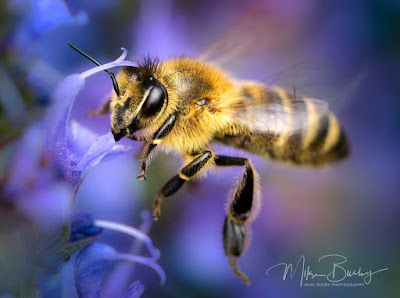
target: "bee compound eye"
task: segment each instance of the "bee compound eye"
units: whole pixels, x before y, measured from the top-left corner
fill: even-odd
[[[154,116],[156,114],[160,111],[164,103],[165,97],[164,91],[161,87],[157,86],[153,86],[150,91],[141,109],[141,116],[146,117]]]

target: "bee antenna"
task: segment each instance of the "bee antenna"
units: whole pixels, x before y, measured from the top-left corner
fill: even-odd
[[[73,44],[69,42],[67,44],[72,48],[85,57],[97,65],[100,66],[102,65],[99,61],[95,59],[80,49]],[[112,79],[113,85],[114,90],[118,97],[120,96],[119,87],[115,77],[114,73],[107,69],[103,70],[108,73]]]

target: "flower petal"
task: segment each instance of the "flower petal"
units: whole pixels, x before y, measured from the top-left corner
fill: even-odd
[[[84,238],[91,237],[100,234],[104,229],[94,226],[94,221],[92,217],[88,212],[81,210],[75,210],[71,222],[71,230],[69,240],[69,242],[74,242],[80,240]]]
[[[74,170],[79,171],[84,171],[89,168],[95,165],[114,147],[115,141],[111,132],[100,136],[95,139],[93,143],[89,149],[82,158],[80,158],[78,162],[74,168]]]
[[[68,10],[67,6],[65,5],[64,1],[58,0],[37,0],[33,2],[34,16],[35,17],[34,24],[35,29],[37,33],[44,33],[64,23],[77,24],[82,24],[86,23],[88,19],[87,15],[83,12],[79,12],[76,17],[73,17]]]
[[[78,74],[74,74],[65,78],[58,86],[54,94],[52,105],[45,120],[46,138],[45,144],[47,153],[51,155],[55,160],[57,164],[65,173],[71,168],[68,158],[67,151],[67,143],[66,143],[68,131],[68,126],[71,110],[77,94],[83,87],[86,81]]]
[[[77,164],[79,160],[88,150],[91,146],[94,140],[98,135],[91,130],[85,126],[74,120],[71,120],[70,122],[68,138],[67,139],[68,158],[71,164]]]
[[[44,230],[55,230],[61,227],[69,217],[71,210],[72,195],[70,190],[65,183],[54,183],[44,188],[39,188],[30,192],[25,192],[20,195],[17,202],[19,210],[27,217],[37,224]]]
[[[105,155],[101,161],[110,161],[127,153],[131,152],[134,148],[130,146],[126,146],[118,144],[115,144],[112,149]]]
[[[140,281],[134,281],[129,287],[127,291],[123,296],[122,298],[137,298],[141,297],[144,292],[145,288],[143,283]]]
[[[93,243],[81,250],[76,259],[74,266],[74,280],[76,289],[79,297],[101,297],[101,286],[105,275],[110,265],[116,258],[117,254],[115,250],[108,245],[97,243]]]
[[[35,178],[39,165],[40,160],[42,156],[42,128],[38,125],[34,125],[29,128],[18,142],[10,163],[10,168],[8,172],[8,177],[6,186],[7,192],[11,192],[14,193],[22,191],[25,183]]]

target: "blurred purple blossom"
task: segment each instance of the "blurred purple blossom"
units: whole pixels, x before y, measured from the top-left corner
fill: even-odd
[[[81,182],[81,173],[94,166],[102,160],[109,160],[131,151],[131,147],[116,145],[111,132],[102,135],[98,135],[78,122],[71,119],[71,110],[77,94],[84,86],[87,77],[105,69],[120,66],[136,66],[136,64],[124,60],[127,53],[124,48],[123,54],[115,61],[88,70],[80,74],[73,74],[64,79],[55,90],[52,104],[43,120],[30,125],[15,147],[13,157],[9,164],[9,169],[1,190],[0,205],[1,222],[5,225],[11,222],[17,222],[11,228],[11,237],[9,231],[1,230],[0,238],[7,240],[7,245],[0,244],[0,252],[3,257],[12,256],[9,263],[0,265],[0,293],[7,292],[13,294],[36,295],[38,290],[43,295],[59,293],[60,283],[53,284],[54,274],[58,272],[74,253],[94,240],[102,231],[102,227],[121,231],[144,241],[152,256],[146,257],[132,254],[118,253],[112,248],[102,244],[95,244],[85,249],[78,255],[75,269],[75,280],[78,294],[82,296],[101,289],[102,278],[110,260],[125,260],[142,263],[152,268],[160,275],[161,281],[165,282],[165,273],[156,262],[160,254],[154,247],[149,237],[140,231],[125,225],[104,221],[94,221],[90,215],[83,211],[72,212],[74,204],[73,197]],[[38,30],[45,32],[58,25],[55,20],[69,21],[68,14],[65,9],[54,20],[44,17],[38,20]],[[140,297],[144,290],[142,282],[133,282],[124,297]],[[49,8],[50,3],[45,1],[36,1],[38,13]],[[18,238],[23,238],[27,245],[21,247]],[[64,7],[62,2],[56,2],[56,8]],[[88,267],[96,269],[87,271]],[[15,282],[8,282],[10,278]]]
[[[80,24],[85,23],[89,20],[85,12],[80,12],[75,16],[71,15],[63,0],[37,0],[33,2],[34,14],[36,19],[34,23],[34,26],[38,32],[42,32],[44,33],[54,28],[59,25],[64,24]]]
[[[87,24],[89,19],[87,13],[83,11],[79,11],[75,14],[71,14],[64,0],[8,0],[8,10],[11,16],[15,17],[16,22],[9,34],[6,41],[8,46],[5,53],[9,55],[16,69],[24,75],[27,74],[26,80],[37,95],[34,102],[37,103],[43,100],[47,100],[54,87],[63,77],[59,70],[53,63],[49,63],[48,58],[48,53],[56,53],[53,46],[58,43],[57,38],[65,35],[65,31],[75,27]]]
[[[159,276],[163,285],[166,278],[164,271],[156,262],[159,256],[158,250],[155,249],[150,239],[147,235],[137,229],[116,223],[104,221],[95,221],[94,225],[126,233],[143,241],[144,240],[149,249],[153,257],[145,257],[134,254],[126,253],[119,253],[114,249],[106,244],[96,243],[91,244],[83,249],[77,256],[74,266],[74,278],[75,284],[79,297],[100,297],[104,294],[107,298],[111,292],[113,296],[117,297],[116,291],[122,290],[109,283],[105,283],[106,277],[110,273],[115,276],[124,280],[128,277],[128,272],[119,270],[113,271],[110,270],[111,266],[115,261],[122,260],[137,263],[141,263],[155,270]],[[134,281],[129,287],[123,297],[140,297],[144,290],[144,285],[139,281]],[[153,220],[149,217],[145,220],[147,226]],[[120,282],[117,286],[121,286]]]
[[[127,51],[123,48],[123,55],[114,61],[94,68],[79,74],[74,74],[69,76],[58,85],[53,97],[52,104],[44,121],[44,128],[46,132],[45,144],[46,152],[51,158],[57,168],[61,171],[71,187],[79,186],[79,181],[82,172],[92,167],[104,159],[111,159],[130,151],[131,148],[116,144],[111,132],[98,136],[90,130],[76,122],[71,122],[70,117],[73,104],[78,93],[84,86],[87,77],[100,71],[117,66],[136,66],[132,62],[124,61]],[[154,248],[149,237],[140,231],[127,226],[105,221],[95,221],[94,226],[109,228],[127,233],[144,241],[152,254],[151,258],[128,254],[119,254],[112,248],[103,244],[92,244],[81,251],[77,257],[74,269],[75,283],[79,297],[99,296],[105,273],[113,260],[126,260],[145,264],[158,272],[163,283],[165,279],[165,274],[160,266],[155,263],[160,254]],[[139,297],[143,289],[135,284],[129,290],[126,296]],[[87,228],[83,233],[74,233],[74,237],[86,237]]]
[[[33,123],[14,146],[14,151],[8,166],[7,174],[0,190],[0,244],[0,292],[32,294],[31,291],[37,291],[46,292],[48,281],[58,272],[73,253],[92,241],[101,233],[102,229],[93,226],[93,220],[86,214],[81,212],[72,214],[73,204],[73,194],[70,187],[58,169],[44,153],[43,142],[43,131],[41,123]]]
[[[2,258],[0,260],[0,293],[7,292],[19,296],[39,294],[46,295],[49,291],[54,293],[59,286],[51,286],[57,278],[55,275],[65,264],[74,253],[95,239],[96,239],[103,229],[93,226],[93,220],[88,219],[88,215],[83,212],[76,213],[61,226],[44,229],[33,222],[25,220],[26,213],[22,214],[12,209],[12,205],[5,206],[0,200],[0,209],[2,228],[0,231],[0,254]],[[43,218],[50,215],[46,213],[42,213]],[[4,224],[9,224],[14,223],[7,228]]]
[[[13,37],[13,44],[15,48],[24,53],[24,55],[37,55],[41,45],[38,42],[49,32],[62,25],[81,25],[88,22],[88,15],[84,12],[80,12],[75,16],[71,15],[64,1],[60,0],[48,0],[14,1],[10,0],[9,3],[10,8],[15,11],[13,13],[23,14],[23,17],[14,32]]]
[[[15,150],[10,163],[6,182],[3,190],[4,200],[11,204],[27,219],[34,224],[45,230],[51,229],[52,230],[56,229],[63,225],[68,218],[70,214],[72,206],[72,195],[67,183],[60,177],[58,173],[52,166],[48,164],[43,153],[43,139],[41,126],[37,123],[28,128],[26,132],[16,145]]]

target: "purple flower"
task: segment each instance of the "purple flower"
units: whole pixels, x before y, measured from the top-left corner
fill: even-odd
[[[34,123],[17,142],[14,147],[14,151],[7,170],[6,179],[2,183],[0,193],[0,293],[7,292],[17,295],[33,295],[32,291],[41,290],[42,280],[47,280],[59,271],[72,254],[95,239],[103,229],[93,226],[92,222],[83,214],[75,214],[71,219],[73,203],[73,194],[70,187],[58,170],[43,152],[43,131],[41,123]]]
[[[166,277],[164,271],[156,262],[159,257],[159,251],[155,249],[150,239],[143,231],[124,225],[112,222],[99,220],[94,221],[95,226],[122,232],[132,236],[145,243],[152,257],[146,257],[135,254],[127,253],[119,253],[108,245],[99,243],[94,243],[87,246],[81,250],[76,259],[74,266],[74,278],[77,291],[79,297],[100,297],[104,294],[107,298],[111,292],[112,296],[117,296],[116,292],[120,290],[105,282],[107,276],[109,275],[111,266],[115,261],[126,261],[143,264],[155,270],[159,276],[162,284],[165,282]],[[140,297],[144,290],[144,285],[139,281],[135,281],[129,287],[123,297]],[[124,270],[116,270],[111,273],[121,279],[126,279],[128,276]],[[149,223],[153,220],[148,216],[146,226],[150,227]]]
[[[130,151],[130,147],[116,144],[111,132],[98,136],[78,123],[70,121],[71,110],[76,97],[80,90],[84,87],[86,78],[91,75],[106,69],[118,66],[137,66],[134,62],[124,61],[127,51],[123,48],[123,53],[117,60],[91,69],[81,74],[73,74],[64,79],[57,88],[53,96],[52,105],[44,122],[44,128],[46,132],[46,139],[45,143],[46,151],[52,158],[61,171],[62,171],[72,187],[76,186],[80,178],[82,172],[92,167],[102,160],[105,159],[109,160]]]
[[[59,70],[54,67],[54,63],[49,63],[49,57],[60,57],[60,52],[56,53],[52,46],[65,40],[67,32],[75,27],[87,24],[89,19],[86,12],[80,11],[75,14],[71,14],[64,0],[8,0],[8,11],[15,21],[15,25],[11,29],[6,39],[7,43],[4,54],[9,55],[12,60],[13,70],[17,69],[32,88],[29,93],[33,92],[37,95],[32,98],[34,104],[40,103],[44,100],[48,101],[48,96],[56,85],[63,77]]]
[[[3,188],[3,202],[13,206],[18,213],[28,221],[44,230],[53,230],[62,226],[69,217],[72,206],[72,195],[67,183],[60,177],[58,171],[49,164],[43,152],[43,133],[40,124],[36,123],[28,128],[26,132],[16,145],[9,167],[5,184]]]
[[[25,1],[22,5],[18,5],[18,1],[10,1],[10,8],[13,9],[17,14],[22,12],[25,14],[14,32],[13,39],[14,47],[21,51],[26,55],[36,55],[40,46],[39,42],[43,39],[46,34],[60,26],[65,25],[81,25],[87,23],[88,19],[86,13],[80,12],[75,16],[71,15],[64,1],[60,0],[33,0],[29,1]]]
[[[102,160],[108,160],[130,151],[131,148],[116,144],[111,132],[98,136],[88,129],[74,121],[70,121],[71,110],[77,94],[84,86],[87,77],[100,71],[117,66],[135,66],[134,62],[124,61],[127,51],[123,48],[123,54],[115,61],[86,71],[81,74],[74,74],[67,77],[57,88],[53,97],[52,105],[44,122],[44,128],[46,132],[45,144],[47,153],[53,161],[56,167],[60,169],[72,188],[78,185],[81,173],[92,167]],[[158,250],[155,249],[149,237],[140,231],[124,225],[106,221],[97,220],[92,224],[97,227],[115,230],[125,233],[144,241],[152,256],[150,258],[132,254],[117,253],[114,249],[104,244],[95,243],[84,248],[78,255],[74,268],[75,283],[79,296],[99,296],[105,273],[112,262],[116,260],[123,260],[145,264],[155,270],[160,276],[162,283],[165,279],[165,274],[160,266],[156,262],[159,256]],[[126,297],[139,297],[143,287],[133,284],[127,293]],[[74,237],[79,237],[81,233],[74,233]]]
[[[114,261],[121,260],[144,264],[152,268],[159,274],[161,281],[165,282],[165,273],[156,262],[160,254],[154,247],[150,238],[143,232],[128,226],[102,220],[94,221],[88,213],[81,211],[72,212],[74,192],[79,189],[81,173],[103,160],[108,160],[130,151],[130,147],[115,144],[114,138],[110,132],[100,136],[70,118],[71,111],[76,95],[84,86],[87,77],[106,68],[136,64],[124,60],[126,56],[126,49],[116,61],[89,70],[81,74],[74,74],[67,77],[56,89],[52,105],[43,121],[33,124],[18,142],[15,148],[6,179],[2,186],[0,200],[0,219],[1,223],[0,238],[0,251],[0,272],[0,293],[7,292],[13,294],[36,295],[37,290],[42,293],[59,293],[58,289],[50,286],[50,281],[75,252],[86,246],[78,256],[75,267],[75,282],[79,296],[85,296],[89,293],[100,293],[102,279],[109,264]],[[144,242],[152,257],[146,257],[135,254],[118,253],[107,245],[98,243],[87,246],[102,233],[103,228],[119,231],[130,235]],[[145,288],[141,282],[133,282],[124,297],[139,297]],[[24,245],[17,239],[24,239]],[[8,260],[2,265],[2,260]]]
[[[26,218],[26,213],[19,212],[18,207],[13,206],[13,202],[6,203],[1,199],[0,204],[1,223],[0,238],[0,293],[7,292],[14,295],[30,296],[35,295],[39,292],[45,296],[48,291],[52,291],[49,286],[55,275],[64,265],[69,259],[71,255],[95,239],[101,233],[102,229],[93,225],[93,220],[88,220],[88,215],[84,213],[76,213],[72,218],[68,218],[64,225],[57,228],[52,226],[45,229]],[[48,215],[43,212],[45,218]],[[53,197],[54,201],[58,197]]]

